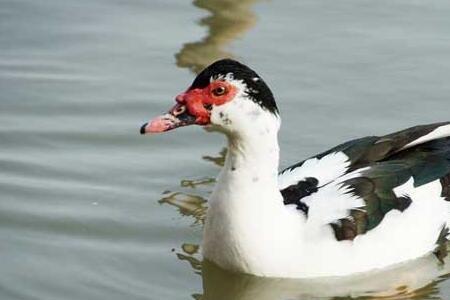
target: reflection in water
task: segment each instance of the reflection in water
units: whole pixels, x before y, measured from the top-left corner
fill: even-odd
[[[183,179],[180,183],[180,188],[189,188],[190,190],[185,192],[183,191],[166,191],[162,194],[164,195],[158,202],[162,204],[168,204],[178,208],[179,213],[184,216],[189,216],[194,218],[194,224],[203,224],[207,208],[206,204],[207,202],[206,198],[208,193],[200,194],[198,190],[194,190],[197,194],[191,192],[196,188],[202,186],[210,187],[215,182],[215,178],[201,178],[203,179],[191,180]],[[223,148],[217,156],[205,156],[202,158],[206,161],[212,162],[219,167],[223,166],[226,153],[226,148]]]
[[[184,243],[181,248],[183,252],[176,253],[179,260],[186,261],[190,264],[196,274],[201,274],[202,267],[202,263],[201,259],[197,258],[196,255],[198,255],[199,249],[199,245]]]
[[[256,17],[250,8],[257,0],[196,0],[192,3],[197,7],[206,10],[212,14],[200,20],[200,25],[208,27],[208,32],[206,37],[199,41],[184,44],[182,49],[176,55],[177,66],[184,68],[189,68],[193,73],[198,73],[205,67],[216,60],[227,57],[231,58],[233,55],[224,49],[229,43],[241,36],[254,25],[256,21]]]
[[[340,278],[329,278],[302,280],[264,278],[227,272],[207,262],[203,263],[203,285],[204,289],[203,300],[223,300],[227,299],[242,300],[251,300],[255,299],[262,300],[303,299],[328,299],[332,300],[345,299],[388,299],[392,300],[409,299],[440,299],[437,284],[447,278],[443,274],[448,273],[450,269],[448,259],[445,268],[439,268],[434,256],[428,256],[415,261],[392,269],[356,276]]]
[[[167,191],[163,194],[168,196],[165,196],[158,201],[162,204],[164,203],[169,204],[178,208],[179,213],[184,216],[190,216],[195,218],[195,224],[203,224],[206,211],[206,199],[203,197],[198,195],[181,192],[173,192]]]
[[[217,166],[222,167],[224,164],[225,159],[227,152],[227,148],[224,147],[219,153],[218,156],[210,156],[206,155],[202,157],[205,161],[208,161],[213,163]]]

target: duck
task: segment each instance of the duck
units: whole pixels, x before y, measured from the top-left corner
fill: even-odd
[[[167,112],[144,124],[140,129],[140,134],[156,134],[191,125],[198,125],[210,132],[221,132],[226,138],[228,149],[223,167],[218,175],[214,189],[209,198],[201,248],[204,259],[226,270],[265,277],[288,278],[314,278],[352,275],[387,268],[430,255],[435,257],[436,264],[442,264],[447,253],[450,223],[450,121],[417,126],[382,136],[370,136],[351,140],[319,154],[303,160],[280,171],[278,134],[281,124],[279,110],[273,94],[263,79],[251,68],[235,60],[227,58],[214,62],[198,74],[190,86],[176,97],[174,106]]]

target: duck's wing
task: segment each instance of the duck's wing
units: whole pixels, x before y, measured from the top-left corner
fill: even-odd
[[[406,211],[412,202],[411,193],[415,188],[432,183],[439,189],[438,199],[430,199],[430,201],[446,200],[450,202],[450,122],[415,127],[381,137],[372,136],[350,141],[286,169],[279,174],[279,186],[284,199],[284,203],[296,205],[310,222],[320,225],[331,225],[337,240],[353,240],[357,235],[365,233],[379,225],[387,213],[392,210]],[[447,214],[450,219],[450,210]],[[450,220],[445,225],[450,224]]]

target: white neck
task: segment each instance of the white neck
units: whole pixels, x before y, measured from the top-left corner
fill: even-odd
[[[237,179],[244,181],[240,183],[246,185],[269,186],[277,190],[278,180],[279,149],[277,136],[278,130],[278,124],[270,124],[263,128],[252,128],[249,132],[233,135],[228,135],[228,153],[226,157],[224,168],[219,179],[225,176],[230,179]]]
[[[226,268],[244,272],[257,269],[263,259],[266,265],[273,255],[275,248],[283,247],[283,235],[273,230],[274,225],[281,231],[285,228],[279,228],[280,220],[285,217],[286,210],[283,204],[283,200],[278,188],[278,174],[279,152],[277,136],[280,123],[278,117],[267,113],[245,129],[233,134],[227,134],[228,140],[228,151],[223,169],[220,174],[214,191],[209,200],[209,207],[204,231],[203,250],[205,257]],[[289,233],[293,230],[284,230]]]
[[[235,202],[240,206],[247,205],[259,204],[263,201],[275,202],[281,195],[278,189],[278,170],[279,158],[278,133],[280,123],[278,117],[274,115],[268,114],[254,121],[251,125],[241,130],[237,133],[233,133],[227,134],[228,146],[228,152],[225,161],[224,167],[219,175],[216,190],[221,191],[226,190],[227,194],[225,199],[220,199],[228,203]],[[211,201],[220,201],[214,197],[211,197]],[[270,191],[270,195],[265,194]]]

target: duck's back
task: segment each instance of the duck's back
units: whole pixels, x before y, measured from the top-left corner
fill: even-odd
[[[285,204],[295,208],[304,220],[301,248],[302,255],[298,259],[305,273],[317,275],[343,275],[383,267],[415,258],[433,252],[440,261],[447,254],[446,247],[450,223],[450,123],[440,123],[429,125],[419,126],[381,137],[368,137],[348,142],[284,170],[279,176],[280,188]]]

